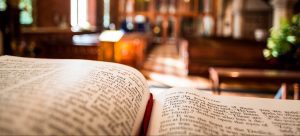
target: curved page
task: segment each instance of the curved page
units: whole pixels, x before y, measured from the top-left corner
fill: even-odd
[[[139,129],[142,121],[146,106],[150,94],[147,88],[146,80],[139,72],[132,68],[123,65],[104,62],[89,61],[83,60],[62,60],[40,59],[33,59],[5,56],[0,58],[0,135],[58,135],[62,134],[73,135],[129,135],[138,134]]]
[[[300,135],[300,102],[293,100],[279,100],[256,98],[214,96],[194,89],[182,88],[175,88],[167,91],[156,98],[152,112],[152,117],[150,121],[150,127],[148,131],[148,135]]]

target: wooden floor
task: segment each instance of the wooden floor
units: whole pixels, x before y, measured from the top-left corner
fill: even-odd
[[[157,91],[156,93],[167,88],[178,87],[188,87],[197,88],[203,90],[212,94],[210,81],[207,77],[195,76],[191,76],[187,75],[188,71],[187,65],[182,57],[179,52],[178,47],[173,44],[164,44],[162,45],[157,45],[152,51],[149,55],[143,67],[142,72],[148,80],[148,83],[152,91]],[[272,85],[273,84],[267,85],[261,85],[253,83],[246,84],[234,83],[230,83],[226,84],[222,84],[221,87],[222,91],[221,95],[239,96],[246,97],[256,97],[269,98],[273,98],[279,87]]]

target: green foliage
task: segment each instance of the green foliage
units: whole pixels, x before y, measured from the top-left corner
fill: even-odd
[[[7,7],[6,2],[6,0],[0,0],[0,11],[5,11]]]
[[[264,49],[263,54],[264,52],[264,55],[267,59],[276,58],[289,52],[290,52],[293,47],[293,46],[298,48],[300,45],[300,14],[297,14],[292,17],[291,21],[286,20],[282,20],[279,28],[277,29],[272,28],[270,31],[271,33],[269,39],[268,37],[267,45],[267,49]]]

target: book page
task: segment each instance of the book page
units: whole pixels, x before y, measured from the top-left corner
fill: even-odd
[[[148,134],[153,135],[300,135],[300,102],[293,100],[279,100],[256,98],[235,97],[221,96],[216,96],[197,90],[185,88],[170,89],[156,98],[154,103],[152,115],[150,122],[150,126],[148,130]]]
[[[41,59],[33,59],[5,56],[0,58],[0,135],[102,135],[129,135],[138,134],[148,100],[150,95],[145,78],[136,70],[127,66],[112,63],[82,60],[63,60]]]

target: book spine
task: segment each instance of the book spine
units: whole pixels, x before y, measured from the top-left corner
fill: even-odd
[[[150,94],[150,97],[147,104],[146,110],[145,112],[143,121],[141,127],[140,134],[138,135],[142,136],[146,136],[150,120],[152,111],[153,104],[154,100],[153,102],[153,96],[154,95]]]

